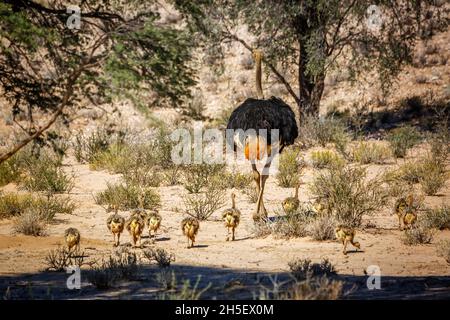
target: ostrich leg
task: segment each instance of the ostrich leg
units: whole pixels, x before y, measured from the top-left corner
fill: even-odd
[[[258,220],[262,218],[263,220],[267,219],[267,212],[263,206],[263,195],[266,181],[268,178],[268,171],[271,163],[269,160],[265,165],[263,169],[262,175],[260,175],[260,189],[257,204],[256,216]]]
[[[259,200],[260,189],[261,191],[260,184],[260,174],[257,169],[256,166],[256,164],[252,163],[253,177],[256,184],[256,189],[258,194],[258,198]],[[258,209],[259,208],[257,205],[257,209],[255,213],[253,216],[254,221],[258,221],[260,219],[259,212],[261,210],[263,213],[263,215],[267,216],[267,214],[266,210],[264,206],[263,200],[261,197],[260,201],[260,205],[261,209]]]

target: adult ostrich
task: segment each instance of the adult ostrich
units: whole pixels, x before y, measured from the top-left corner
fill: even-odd
[[[284,147],[293,144],[298,135],[298,130],[293,111],[284,101],[279,98],[273,96],[269,99],[264,99],[261,82],[262,73],[261,62],[263,53],[259,50],[254,50],[253,55],[255,60],[256,70],[256,86],[258,99],[248,98],[232,112],[227,125],[227,129],[237,130],[246,132],[245,136],[234,133],[233,145],[235,152],[238,150],[237,145],[244,151],[245,157],[252,164],[253,175],[259,196],[257,201],[256,210],[253,216],[254,222],[267,218],[267,212],[264,206],[263,201],[264,186],[268,177],[268,173],[271,163],[272,157],[268,156],[261,173],[257,170],[256,161],[263,159],[265,155],[281,153]],[[271,130],[278,129],[278,141],[271,141]]]

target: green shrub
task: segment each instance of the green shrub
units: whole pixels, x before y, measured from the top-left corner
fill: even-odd
[[[412,184],[419,183],[420,180],[423,174],[423,163],[418,161],[416,162],[407,162],[402,165],[397,169],[394,170],[396,176],[402,180],[406,181],[408,183]]]
[[[96,130],[88,135],[86,135],[80,132],[80,133],[76,135],[75,140],[73,147],[75,156],[78,162],[83,163],[91,163],[96,156],[101,152],[106,151],[111,144],[115,141],[121,141],[124,137],[126,133],[118,131],[117,135],[112,126],[104,126],[96,128]]]
[[[390,144],[395,157],[400,158],[404,158],[408,150],[416,145],[420,140],[420,135],[415,128],[407,126],[403,127],[397,128],[390,132],[387,138]]]
[[[0,165],[0,186],[6,185],[6,184],[17,181],[20,176],[20,168],[17,161],[17,157],[13,156],[2,163]]]
[[[192,164],[184,166],[182,174],[182,180],[184,188],[190,193],[200,193],[203,188],[210,184],[212,180],[216,179],[217,175],[223,172],[224,166],[223,164],[214,164],[202,163],[200,164]]]
[[[21,185],[26,189],[30,191],[40,191],[48,194],[70,192],[74,186],[73,177],[64,172],[58,159],[56,159],[52,156],[47,154],[41,154],[39,158],[27,161],[24,169],[25,173]]]
[[[450,206],[446,205],[433,209],[428,209],[426,213],[421,217],[423,220],[424,225],[428,227],[428,228],[443,229],[450,229]]]
[[[299,183],[300,177],[300,172],[304,165],[305,164],[297,159],[298,155],[298,151],[292,148],[288,148],[282,153],[279,158],[279,163],[278,172],[276,176],[279,186],[287,188],[288,187],[295,187]]]
[[[309,218],[307,215],[302,214],[301,210],[304,208],[300,208],[297,213],[292,214],[283,216],[278,216],[274,223],[273,223],[267,227],[271,227],[267,230],[277,238],[282,238],[303,237],[307,236],[307,225]]]
[[[52,220],[56,213],[71,214],[75,208],[74,203],[69,198],[57,197],[40,197],[27,194],[7,193],[5,194],[0,194],[0,218],[6,218],[19,215],[23,213],[28,209],[34,209],[43,220]]]
[[[351,156],[352,160],[361,164],[367,164],[371,163],[380,164],[384,164],[392,155],[391,150],[387,147],[383,145],[373,142],[369,142],[361,141],[351,150]]]
[[[129,210],[141,207],[140,206],[140,201],[142,200],[143,209],[153,209],[160,206],[160,197],[157,192],[150,188],[144,188],[131,184],[117,183],[119,184],[107,184],[107,189],[97,194],[95,198],[97,204],[102,205],[107,205],[108,209],[110,210],[117,206],[118,210]]]
[[[353,227],[357,227],[361,225],[361,219],[364,214],[371,214],[384,206],[387,199],[387,194],[382,185],[384,180],[378,177],[370,179],[366,179],[367,173],[364,168],[354,167],[337,167],[321,172],[319,172],[310,185],[310,190],[313,196],[324,201],[324,205],[334,217],[338,223],[342,223]]]
[[[345,124],[339,119],[332,117],[323,117],[305,116],[299,129],[302,142],[306,144],[307,147],[318,145],[325,147],[330,143],[334,145],[339,152],[345,154],[346,146],[349,140],[349,136]]]
[[[313,151],[311,154],[311,158],[313,167],[318,169],[329,168],[335,166],[343,166],[345,162],[342,158],[332,151],[328,150],[321,150],[319,151]]]
[[[399,168],[388,171],[385,175],[385,180],[388,182],[401,184],[403,180],[410,184],[420,183],[423,191],[428,195],[435,195],[445,184],[448,175],[445,171],[445,165],[430,154],[420,161],[412,162],[407,162],[400,166]]]
[[[444,170],[444,163],[439,163],[430,158],[424,160],[422,167],[421,174],[419,178],[419,182],[421,186],[423,191],[428,195],[435,195],[445,184],[448,174]]]
[[[24,212],[26,208],[30,208],[35,201],[35,198],[31,195],[27,194],[9,193],[4,194],[0,194],[0,218],[7,218],[13,216],[17,216]]]
[[[188,194],[183,197],[183,201],[185,206],[185,212],[190,215],[200,220],[206,220],[217,210],[225,204],[225,201],[223,185],[217,182],[210,182],[207,186],[203,188],[204,191],[197,193]]]
[[[242,173],[235,171],[230,172],[224,171],[223,173],[219,174],[218,179],[220,179],[223,183],[226,188],[233,188],[242,190],[245,189],[254,183],[253,177],[251,174],[243,173]]]
[[[129,164],[128,158],[133,149],[126,146],[127,145],[121,144],[113,143],[104,150],[99,151],[90,157],[89,165],[91,170],[107,170],[113,173],[123,173],[126,169]]]

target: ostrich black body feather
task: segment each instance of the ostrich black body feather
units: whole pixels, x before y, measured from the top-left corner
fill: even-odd
[[[280,99],[272,96],[270,99],[258,99],[248,98],[232,112],[227,125],[227,129],[231,129],[236,130],[241,129],[244,131],[251,129],[256,130],[256,134],[259,135],[259,130],[263,129],[267,129],[267,143],[271,145],[271,139],[270,130],[275,129],[279,130],[280,153],[285,146],[293,144],[298,135],[298,128],[295,120],[295,116],[290,106]],[[236,146],[233,147],[236,151]]]

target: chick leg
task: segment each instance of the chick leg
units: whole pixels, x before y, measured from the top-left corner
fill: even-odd
[[[402,214],[399,219],[400,223],[400,230],[404,231],[403,230],[405,229],[404,216],[403,214]]]
[[[348,241],[346,238],[344,241],[344,245],[343,252],[345,256],[347,253],[347,247]]]
[[[232,230],[232,241],[235,241],[235,227],[233,227]]]
[[[120,233],[118,233],[117,236],[116,246],[117,248],[120,244]]]
[[[230,228],[228,226],[227,229],[227,234],[226,241],[229,241],[230,232]]]

